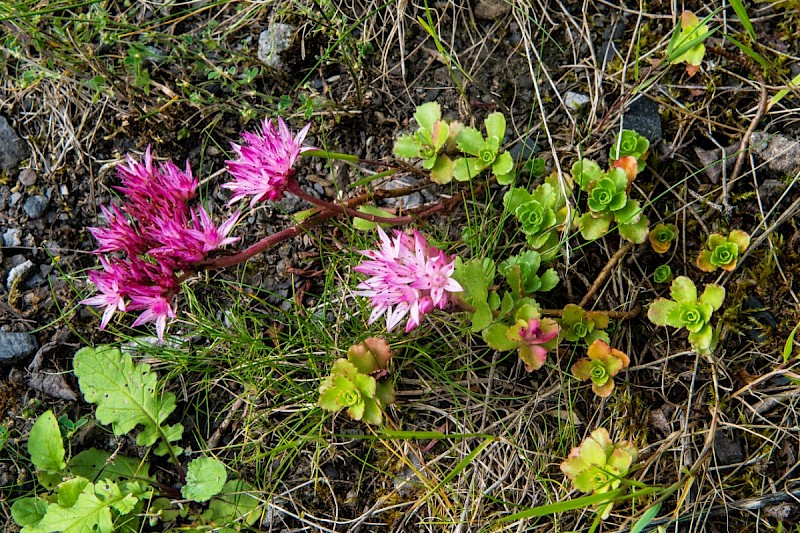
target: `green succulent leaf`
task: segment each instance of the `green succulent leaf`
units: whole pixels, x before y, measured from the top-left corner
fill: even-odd
[[[590,213],[584,213],[578,220],[578,226],[582,237],[586,240],[592,241],[598,239],[607,233],[613,217],[611,214],[607,214],[597,217],[594,216]]]
[[[395,156],[405,158],[416,158],[420,157],[420,153],[422,146],[416,138],[410,135],[403,135],[398,137],[394,145],[393,152]]]
[[[446,184],[452,181],[454,173],[454,163],[452,159],[445,155],[441,154],[437,156],[433,165],[430,169],[430,174],[431,180],[438,184]]]
[[[688,277],[682,276],[678,276],[673,282],[670,290],[672,298],[677,302],[681,303],[685,302],[689,302],[693,303],[697,301],[697,290],[695,284]]]
[[[678,307],[678,303],[674,301],[663,298],[658,298],[650,304],[647,315],[649,320],[654,324],[660,326],[666,326],[668,323],[668,318],[673,311]]]
[[[487,116],[484,122],[485,128],[487,133],[487,137],[496,137],[501,143],[505,135],[506,129],[506,121],[504,115],[500,112],[493,112]]]
[[[458,181],[469,181],[479,175],[484,170],[480,166],[477,158],[471,157],[466,158],[459,158],[454,161],[453,172],[453,177]]]
[[[437,121],[441,119],[441,106],[436,102],[427,102],[417,107],[414,114],[414,118],[422,129],[432,132]]]
[[[621,237],[636,244],[640,244],[647,240],[649,221],[647,217],[641,216],[637,222],[632,224],[620,224],[617,229]]]
[[[470,127],[465,127],[459,134],[457,138],[457,146],[459,150],[470,155],[477,157],[486,146],[486,141],[477,129]]]
[[[721,307],[725,297],[725,288],[719,285],[713,284],[706,285],[702,294],[700,297],[700,302],[710,305],[714,311],[718,310]]]
[[[492,349],[500,351],[510,351],[518,348],[519,343],[512,340],[507,337],[507,332],[509,329],[509,325],[505,323],[499,322],[490,325],[482,331],[482,336],[484,340]]]
[[[597,181],[602,177],[603,173],[599,166],[595,161],[588,159],[580,159],[574,163],[571,170],[571,174],[576,183],[578,184],[581,190],[586,191],[591,183]]]

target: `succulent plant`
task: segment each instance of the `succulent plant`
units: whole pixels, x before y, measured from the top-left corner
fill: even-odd
[[[384,339],[368,338],[363,342],[349,347],[347,359],[341,358],[334,362],[330,375],[323,380],[319,388],[318,406],[326,410],[334,412],[346,409],[351,418],[375,425],[382,423],[382,411],[385,406],[394,402],[394,390],[391,382],[378,382],[375,377],[385,370],[391,357],[391,352]]]
[[[648,238],[654,251],[660,254],[666,253],[670,249],[672,242],[676,239],[678,232],[678,228],[673,224],[669,224],[657,223],[654,227],[648,234]]]
[[[650,306],[648,313],[648,319],[654,324],[663,326],[667,325],[677,328],[685,327],[689,332],[689,341],[693,349],[701,353],[710,353],[716,344],[717,336],[715,331],[711,324],[712,313],[720,308],[725,298],[725,289],[721,286],[714,284],[707,284],[702,294],[698,299],[696,285],[688,278],[684,276],[679,276],[673,280],[671,287],[671,295],[673,299],[658,298]]]
[[[699,66],[702,62],[705,52],[704,39],[710,34],[708,26],[701,23],[700,19],[691,11],[685,11],[681,14],[680,25],[680,32],[676,31],[671,40],[667,48],[667,53],[673,64],[682,62],[687,64],[686,69],[687,74],[691,77],[699,70]],[[674,57],[679,50],[685,48],[681,53]]]
[[[603,428],[595,429],[579,446],[572,449],[566,460],[561,463],[560,467],[562,471],[573,483],[575,488],[583,492],[596,494],[605,493],[618,488],[625,477],[630,471],[631,466],[638,458],[638,451],[635,446],[626,441],[615,443],[611,441],[608,431]],[[613,502],[600,504],[601,518],[606,519],[612,510]]]
[[[547,351],[555,348],[559,331],[559,325],[555,320],[536,317],[527,319],[519,318],[506,332],[506,336],[513,341],[519,343],[519,357],[525,364],[526,371],[530,372],[542,367],[546,359]]]
[[[739,230],[734,230],[729,233],[727,238],[720,234],[714,233],[709,236],[706,245],[706,249],[702,250],[698,256],[696,263],[699,268],[706,272],[715,272],[719,267],[727,271],[731,271],[737,266],[738,258],[746,249],[749,245],[750,241],[750,237],[746,232]]]
[[[570,342],[576,342],[581,340],[589,346],[599,339],[607,343],[609,342],[609,337],[605,330],[609,325],[609,318],[606,313],[600,312],[586,311],[578,305],[573,304],[569,304],[564,307],[560,321],[561,329],[561,337]]]
[[[457,134],[460,124],[456,123],[449,124],[441,119],[441,109],[439,104],[435,102],[428,102],[417,107],[414,117],[419,127],[413,134],[400,136],[395,143],[393,152],[397,157],[410,158],[421,158],[423,168],[430,171],[432,180],[437,183],[442,184],[450,182],[453,176],[453,160],[444,152],[447,144],[451,143]]]
[[[642,212],[639,202],[628,198],[627,193],[629,182],[626,172],[623,168],[613,167],[604,173],[594,161],[581,159],[572,164],[572,177],[588,195],[587,204],[589,211],[583,214],[577,221],[582,237],[587,240],[595,240],[606,234],[612,222],[616,220],[618,232],[625,239],[638,244],[646,241],[649,222]]]
[[[500,152],[500,147],[505,136],[506,122],[502,113],[496,112],[489,115],[484,121],[487,137],[485,138],[477,129],[469,127],[463,128],[458,135],[456,144],[458,149],[472,157],[457,158],[454,163],[454,178],[459,181],[468,181],[490,168],[498,183],[505,185],[514,181],[513,160],[509,152]]]
[[[664,283],[670,283],[674,278],[671,268],[668,264],[663,264],[656,268],[653,274],[653,279],[655,283],[663,284]]]
[[[560,248],[558,230],[563,227],[567,220],[568,210],[565,196],[561,193],[556,177],[549,177],[531,192],[521,187],[511,188],[504,197],[504,205],[507,212],[513,214],[518,221],[530,247],[539,252],[547,259],[553,257]]]
[[[612,163],[621,160],[626,157],[632,157],[636,159],[636,164],[633,168],[637,173],[642,171],[645,167],[650,144],[648,140],[637,132],[633,130],[622,130],[616,137],[610,149],[609,158]],[[626,168],[632,168],[631,163],[626,161],[622,166]]]
[[[613,378],[623,369],[629,365],[630,361],[625,353],[612,347],[600,339],[594,341],[588,350],[588,357],[577,361],[571,368],[571,372],[582,381],[592,380],[592,390],[599,396],[603,398],[609,397],[614,388]]]
[[[498,265],[498,271],[506,278],[514,293],[520,296],[528,295],[538,292],[546,292],[552,290],[558,283],[559,277],[555,270],[551,268],[546,270],[540,275],[541,255],[535,251],[529,250],[510,257]]]

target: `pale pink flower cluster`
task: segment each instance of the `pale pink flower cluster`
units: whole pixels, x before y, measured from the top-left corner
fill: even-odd
[[[410,331],[420,324],[422,316],[436,308],[443,309],[448,305],[450,294],[463,291],[462,286],[452,278],[456,260],[430,244],[422,234],[415,230],[412,236],[396,230],[394,240],[390,237],[378,226],[381,245],[380,250],[367,250],[359,252],[368,258],[353,270],[371,277],[358,285],[356,294],[370,298],[374,307],[369,320],[370,325],[385,313],[388,331],[396,325],[407,315],[406,332]]]
[[[121,206],[100,207],[108,225],[101,227],[88,228],[98,242],[96,253],[104,254],[100,259],[103,269],[90,272],[88,277],[98,290],[97,294],[80,302],[104,309],[100,329],[104,329],[116,311],[142,311],[133,326],[155,321],[158,337],[162,342],[167,319],[176,316],[171,303],[179,290],[179,276],[207,258],[210,252],[223,246],[237,242],[239,238],[228,236],[240,215],[238,211],[220,226],[216,226],[203,206],[189,207],[189,201],[195,197],[199,182],[193,177],[188,162],[184,171],[170,162],[154,164],[149,146],[140,162],[127,155],[127,164],[118,166],[117,171],[122,183],[117,189],[127,197]]]
[[[291,132],[283,120],[278,118],[278,128],[267,118],[262,123],[261,131],[253,133],[247,132],[242,134],[244,145],[231,144],[239,159],[226,161],[227,167],[234,180],[221,186],[234,192],[229,203],[232,204],[245,197],[252,196],[250,207],[261,201],[281,199],[290,179],[294,173],[293,167],[300,154],[315,148],[301,146],[310,128],[310,122],[293,137]]]

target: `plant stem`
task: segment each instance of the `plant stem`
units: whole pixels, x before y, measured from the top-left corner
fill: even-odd
[[[415,217],[411,216],[395,217],[382,217],[361,212],[341,204],[335,204],[312,196],[303,191],[299,184],[296,180],[290,178],[287,184],[286,190],[305,201],[320,208],[324,214],[325,211],[338,212],[349,215],[356,218],[360,218],[371,222],[393,224],[406,224],[414,221]]]

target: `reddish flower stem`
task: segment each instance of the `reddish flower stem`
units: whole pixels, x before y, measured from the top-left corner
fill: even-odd
[[[358,211],[341,204],[336,204],[317,198],[306,193],[301,188],[296,180],[290,178],[287,184],[286,190],[303,200],[316,206],[321,208],[323,212],[328,211],[339,211],[352,217],[356,218],[360,218],[371,222],[393,224],[405,224],[413,222],[415,218],[414,216],[392,217],[382,217]]]

